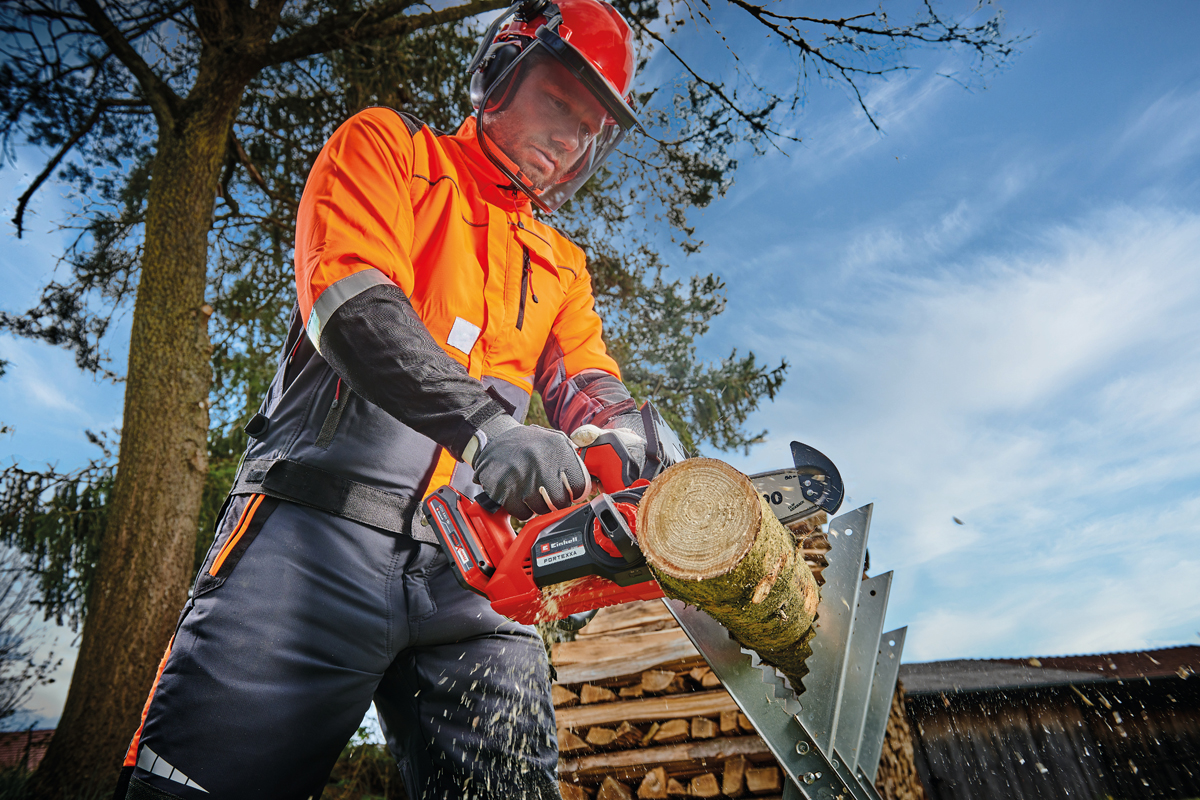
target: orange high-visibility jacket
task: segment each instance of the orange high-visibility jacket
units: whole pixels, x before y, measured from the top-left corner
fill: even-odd
[[[354,274],[373,269],[403,290],[434,339],[474,377],[493,375],[531,391],[536,367],[548,338],[553,336],[561,348],[568,376],[595,367],[619,377],[618,365],[606,354],[582,251],[551,227],[533,218],[526,195],[500,186],[509,183],[478,148],[473,116],[452,136],[439,136],[426,126],[411,134],[403,118],[391,109],[372,108],[355,116],[334,134],[313,166],[298,214],[295,256],[297,290],[301,313],[312,331],[312,311],[328,288]]]
[[[605,350],[583,252],[555,230],[534,218],[527,197],[512,187],[479,149],[473,117],[454,135],[439,134],[409,116],[381,107],[363,111],[344,123],[321,150],[308,179],[298,213],[294,263],[300,316],[294,322],[285,359],[260,412],[262,430],[249,450],[234,492],[263,492],[263,477],[281,459],[338,475],[412,500],[470,471],[456,463],[470,433],[498,409],[523,420],[534,388],[542,395],[551,424],[569,432],[586,421],[599,424],[634,409],[617,366]],[[380,332],[362,298],[390,293],[414,320],[405,330]],[[405,386],[387,402],[373,397],[394,420],[358,396],[389,387],[373,387],[361,377]],[[431,397],[466,398],[442,420],[416,408]],[[401,371],[386,356],[391,343],[405,338],[408,355],[424,352]],[[349,392],[347,362],[358,358],[359,391]],[[339,352],[322,352],[336,329]],[[399,328],[406,328],[405,317],[390,317]],[[288,497],[289,491],[266,492]]]

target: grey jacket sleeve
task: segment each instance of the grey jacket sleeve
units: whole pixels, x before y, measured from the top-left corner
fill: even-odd
[[[471,438],[481,425],[506,410],[484,390],[484,386],[443,350],[431,336],[402,290],[393,284],[379,284],[363,290],[340,305],[324,320],[319,333],[319,352],[351,389],[410,427],[442,445],[458,459]]]

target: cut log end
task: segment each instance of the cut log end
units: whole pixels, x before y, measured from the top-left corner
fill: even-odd
[[[580,703],[587,705],[614,701],[618,695],[606,688],[594,686],[590,684],[586,684],[581,688],[580,695]]]
[[[741,473],[718,459],[692,458],[674,465],[657,478],[647,490],[638,508],[638,540],[647,560],[654,568],[673,577],[686,580],[702,580],[725,574],[740,562],[752,545],[760,524],[761,510],[754,487]]]
[[[746,785],[748,790],[753,794],[761,794],[779,791],[782,786],[779,769],[773,766],[760,768],[748,769],[745,774]]]
[[[629,788],[624,784],[609,776],[604,779],[596,795],[596,800],[633,800],[633,795]]]
[[[638,508],[638,541],[665,594],[701,608],[728,629],[739,643],[758,652],[763,660],[779,668],[800,692],[819,596],[817,584],[804,559],[797,558],[795,537],[779,522],[746,476],[720,461],[696,458],[675,464],[651,482]]]
[[[637,797],[641,800],[664,800],[668,797],[667,790],[667,777],[664,767],[659,767],[648,771],[637,791]]]
[[[558,783],[560,795],[563,800],[588,800],[588,796],[583,787],[576,784],[559,781]]]
[[[689,789],[689,795],[692,797],[711,798],[716,797],[721,794],[720,788],[716,776],[710,773],[704,773],[692,779]]]

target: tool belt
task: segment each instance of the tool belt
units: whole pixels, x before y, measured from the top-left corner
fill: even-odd
[[[438,544],[434,533],[428,527],[411,525],[418,504],[414,501],[306,464],[286,459],[246,460],[241,466],[230,495],[261,494],[323,511],[392,533],[410,536],[420,542]]]

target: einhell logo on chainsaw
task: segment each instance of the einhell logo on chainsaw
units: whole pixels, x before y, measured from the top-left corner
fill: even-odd
[[[585,551],[580,533],[576,532],[562,537],[545,541],[539,543],[537,549],[540,554],[535,560],[536,566],[541,567],[567,560],[583,555]]]

